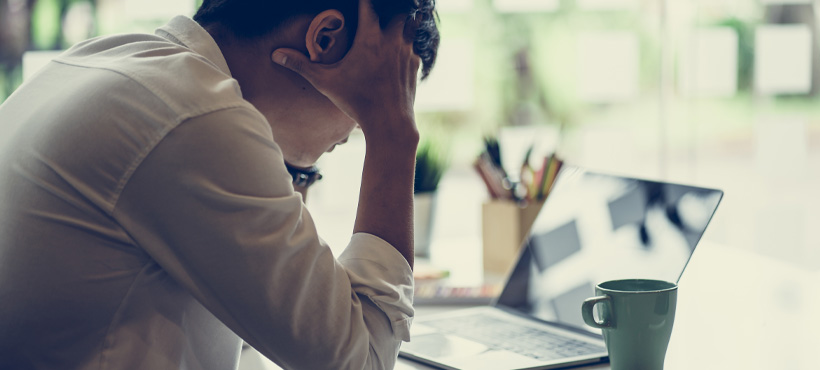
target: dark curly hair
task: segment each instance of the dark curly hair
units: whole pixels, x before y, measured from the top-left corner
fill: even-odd
[[[335,9],[340,11],[348,21],[348,25],[355,30],[358,18],[358,0],[295,0],[287,1],[265,0],[204,0],[202,4],[194,16],[194,20],[204,27],[213,24],[222,24],[237,36],[251,39],[266,36],[297,15],[315,15],[327,9]],[[371,0],[375,12],[383,29],[395,17],[403,15],[417,24],[414,41],[414,52],[420,57],[422,64],[422,78],[427,78],[435,62],[440,39],[437,23],[438,19],[435,7],[435,0]]]

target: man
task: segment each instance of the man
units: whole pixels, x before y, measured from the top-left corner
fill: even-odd
[[[401,340],[408,340],[412,314],[412,180],[418,133],[414,122],[413,103],[419,66],[425,74],[435,60],[438,38],[431,2],[366,0],[345,5],[337,1],[205,0],[194,20],[178,16],[152,35],[123,35],[93,39],[77,45],[53,61],[0,106],[0,123],[16,122],[22,127],[0,159],[0,369],[234,369],[243,339],[283,368],[304,369],[392,368]],[[337,261],[319,238],[311,217],[291,182],[306,186],[311,175],[299,176],[324,153],[343,141],[358,124],[367,144],[357,217],[350,244]]]

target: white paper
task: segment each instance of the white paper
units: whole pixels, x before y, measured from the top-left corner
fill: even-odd
[[[496,10],[500,12],[510,13],[529,12],[551,12],[557,10],[560,4],[558,0],[493,0],[493,4]]]
[[[625,31],[597,31],[581,33],[578,38],[577,51],[578,94],[581,99],[589,102],[598,103],[622,102],[632,99],[638,95],[640,62],[638,37],[633,32]]]
[[[415,107],[416,111],[460,111],[472,109],[474,98],[474,66],[473,47],[468,39],[454,39],[442,38],[436,63],[427,79],[418,82],[416,94]]]
[[[738,38],[736,30],[726,27],[708,28],[695,30],[685,42],[681,63],[679,78],[679,85],[683,94],[693,96],[726,97],[735,95],[737,88],[738,44]]]
[[[812,60],[812,35],[808,26],[795,24],[796,25],[768,25],[758,27],[756,31],[755,60],[755,86],[758,93],[766,95],[775,94],[795,94],[806,93],[810,91],[812,74],[811,66]]]

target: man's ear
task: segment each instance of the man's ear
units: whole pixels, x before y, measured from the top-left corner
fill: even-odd
[[[349,32],[346,27],[344,16],[337,10],[326,10],[314,17],[309,26],[306,35],[306,46],[311,62],[316,62],[328,64],[338,62],[345,54],[349,46]]]

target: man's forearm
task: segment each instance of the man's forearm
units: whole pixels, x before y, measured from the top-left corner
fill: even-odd
[[[398,144],[378,141],[367,144],[357,215],[353,232],[366,232],[379,237],[391,244],[406,258],[411,267],[413,266],[413,184],[415,165],[415,154],[419,137],[410,137]]]

